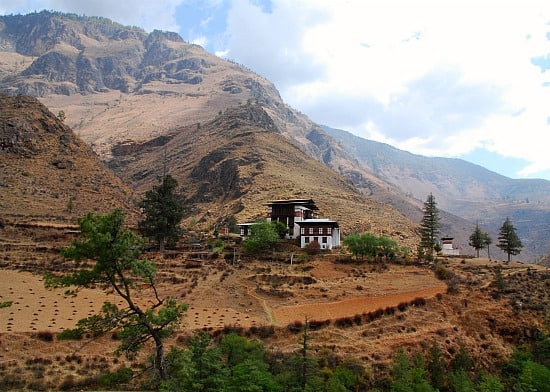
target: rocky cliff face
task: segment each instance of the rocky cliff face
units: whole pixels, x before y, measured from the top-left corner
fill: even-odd
[[[88,18],[43,11],[37,14],[22,16],[0,17],[0,31],[1,49],[6,52],[12,52],[35,58],[31,65],[18,74],[12,75],[6,80],[0,82],[3,88],[13,94],[32,94],[38,96],[45,96],[51,94],[84,94],[104,91],[108,89],[116,90],[126,93],[138,90],[141,84],[157,80],[172,79],[181,83],[198,84],[202,80],[201,71],[209,65],[201,58],[183,58],[189,46],[177,34],[158,31],[148,34],[139,29],[122,26],[102,18]]]
[[[222,60],[208,53],[198,46],[187,43],[176,33],[156,31],[148,34],[139,29],[120,25],[104,18],[87,17],[43,11],[32,15],[0,17],[0,55],[4,60],[0,65],[0,88],[10,94],[27,94],[39,97],[54,111],[63,110],[67,115],[67,121],[104,159],[109,159],[111,146],[126,139],[142,142],[182,125],[210,120],[221,111],[236,105],[253,102],[264,106],[281,133],[303,150],[317,159],[335,167],[338,156],[347,154],[333,145],[327,155],[326,144],[318,145],[317,140],[330,137],[306,117],[284,104],[276,88],[271,83],[239,65]],[[315,139],[307,136],[312,130],[318,135]],[[101,135],[108,122],[108,134]],[[160,108],[157,99],[160,95],[163,102]],[[117,122],[118,114],[124,118]]]

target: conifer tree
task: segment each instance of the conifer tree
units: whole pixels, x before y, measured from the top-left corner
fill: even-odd
[[[152,190],[147,191],[145,197],[139,204],[146,216],[143,220],[138,223],[138,229],[142,235],[154,239],[156,242],[160,251],[164,251],[166,243],[176,243],[181,232],[179,224],[184,214],[184,207],[175,191],[178,185],[177,181],[171,175],[165,175],[160,185],[152,187]]]
[[[488,233],[482,231],[479,226],[480,225],[476,224],[476,227],[473,233],[470,235],[469,240],[469,246],[473,247],[476,251],[476,257],[479,257],[479,254],[480,250],[484,249],[488,244],[487,243]]]
[[[428,359],[427,368],[431,383],[432,386],[437,390],[443,390],[445,386],[446,369],[446,365],[442,350],[436,341],[434,341],[428,355]]]
[[[511,255],[517,255],[521,253],[521,249],[523,246],[521,241],[517,235],[515,228],[511,221],[509,217],[507,217],[500,229],[498,238],[498,242],[497,246],[506,253],[508,257],[507,261],[510,262],[511,258]]]
[[[439,211],[434,196],[430,193],[424,203],[423,212],[423,217],[420,225],[421,241],[421,246],[425,251],[426,256],[430,261],[433,257],[433,251],[436,244],[436,239],[439,233],[440,225]]]

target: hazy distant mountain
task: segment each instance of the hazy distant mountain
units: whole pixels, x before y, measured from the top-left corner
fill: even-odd
[[[356,158],[364,168],[372,171],[375,175],[399,188],[402,192],[423,201],[428,193],[433,193],[440,208],[473,222],[478,222],[496,233],[507,216],[511,218],[517,229],[527,251],[532,251],[534,255],[542,256],[550,251],[550,181],[534,179],[510,179],[479,166],[460,159],[438,158],[426,157],[409,153],[386,144],[364,139],[342,130],[334,129],[326,126],[322,128],[336,139],[346,151]]]
[[[324,214],[340,219],[346,231],[365,229],[387,233],[413,243],[415,221],[419,222],[421,203],[430,191],[435,194],[441,208],[468,220],[443,212],[445,233],[456,237],[463,243],[481,215],[490,229],[509,215],[517,226],[524,241],[535,253],[526,250],[522,255],[527,259],[547,252],[550,235],[540,216],[547,218],[548,194],[546,182],[516,182],[464,162],[451,163],[415,156],[382,144],[370,150],[361,141],[332,130],[327,131],[284,103],[274,85],[243,66],[223,60],[183,40],[175,33],[156,31],[149,33],[137,28],[123,26],[104,18],[86,17],[44,11],[30,15],[0,16],[0,88],[10,94],[30,94],[38,97],[54,114],[63,111],[66,123],[139,194],[150,187],[165,168],[179,180],[194,206],[197,220],[216,222],[232,213],[243,219],[261,215],[266,199],[278,197],[311,197],[318,200]]]

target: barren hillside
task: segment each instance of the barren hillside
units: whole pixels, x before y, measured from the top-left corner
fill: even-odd
[[[271,200],[289,198],[313,198],[320,209],[320,215],[338,220],[345,234],[355,231],[371,230],[395,238],[400,244],[414,247],[418,238],[415,229],[416,225],[387,205],[374,201],[360,193],[351,182],[321,163],[313,159],[288,141],[279,131],[275,123],[260,104],[243,105],[225,111],[213,121],[179,129],[167,137],[159,138],[153,143],[119,145],[113,151],[115,156],[109,164],[139,191],[146,190],[165,170],[170,173],[180,182],[183,195],[187,198],[186,204],[192,207],[189,216],[196,221],[204,223],[203,228],[219,227],[229,217],[235,215],[240,222],[254,220],[265,216],[267,203]]]
[[[116,208],[121,208],[128,212],[132,211],[132,191],[102,163],[96,154],[65,125],[42,105],[37,99],[25,96],[9,97],[0,95],[0,138],[2,142],[0,153],[0,196],[0,219],[27,221],[75,222],[77,218],[89,212],[106,212]]]
[[[547,286],[549,269],[517,263],[492,262],[485,259],[452,259],[440,261],[438,279],[433,270],[426,265],[349,263],[349,258],[341,254],[299,257],[301,263],[288,265],[289,252],[299,250],[281,248],[269,261],[245,257],[234,262],[231,243],[226,243],[226,256],[202,251],[179,251],[174,253],[145,255],[157,263],[160,295],[172,295],[190,305],[180,329],[166,344],[185,347],[194,331],[203,329],[213,336],[233,332],[263,341],[271,352],[289,353],[299,349],[301,328],[307,317],[310,328],[310,349],[312,353],[328,352],[364,367],[372,382],[388,374],[391,360],[398,349],[426,353],[435,341],[441,347],[443,356],[448,360],[463,346],[471,356],[477,370],[491,369],[510,358],[514,345],[531,343],[544,329],[544,309],[549,300]],[[3,254],[0,266],[8,280],[0,289],[0,302],[12,302],[0,310],[0,376],[5,386],[18,389],[58,389],[63,385],[86,389],[93,385],[97,376],[111,370],[129,367],[141,374],[142,363],[146,363],[151,347],[146,348],[136,360],[111,355],[118,342],[109,336],[71,341],[60,341],[54,336],[57,332],[73,327],[78,319],[93,314],[103,300],[118,301],[115,295],[99,288],[81,291],[77,297],[63,295],[63,290],[45,290],[41,276],[47,272],[71,271],[74,264],[59,257],[58,248],[73,238],[61,229],[12,226],[8,224],[0,228],[0,238]],[[500,267],[503,277],[501,287],[492,284]],[[139,376],[128,389],[141,389]],[[20,245],[4,243],[6,238],[16,238]],[[33,238],[34,246],[24,245],[26,238]],[[145,290],[139,300],[148,301]],[[52,237],[60,241],[52,248]]]

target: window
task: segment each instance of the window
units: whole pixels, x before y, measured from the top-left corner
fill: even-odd
[[[327,234],[330,235],[332,234],[332,228],[330,227],[328,228],[327,229]]]
[[[327,242],[327,237],[323,237],[322,242],[326,244]]]
[[[321,235],[323,234],[323,229],[324,228],[320,227],[318,229],[318,234]]]
[[[314,234],[314,229],[313,228],[309,228],[309,234]]]
[[[309,243],[310,241],[310,237],[306,237],[308,236],[304,237],[305,239],[305,243]]]
[[[300,232],[303,236],[305,233],[305,228],[303,227],[300,228]]]

